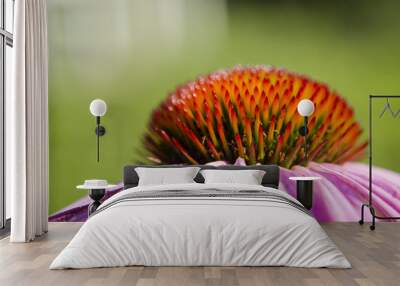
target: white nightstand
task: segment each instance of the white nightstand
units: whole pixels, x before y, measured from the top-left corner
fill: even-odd
[[[106,180],[86,180],[84,184],[76,186],[77,189],[82,190],[80,189],[87,190],[88,190],[88,194],[89,196],[93,201],[88,207],[88,213],[89,217],[93,212],[95,212],[100,205],[101,204],[100,200],[104,197],[106,189],[116,186],[117,185],[112,185],[108,184]]]

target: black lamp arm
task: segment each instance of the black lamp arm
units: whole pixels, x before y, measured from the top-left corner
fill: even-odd
[[[96,116],[96,127],[95,131],[97,142],[97,162],[99,162],[100,152],[100,142],[99,137],[105,135],[106,131],[105,127],[99,124],[101,123],[100,116]]]
[[[98,136],[102,136],[105,135],[106,131],[105,127],[101,125],[100,124],[100,116],[96,116],[96,125],[97,125],[95,130],[95,134]]]
[[[307,141],[308,127],[308,117],[306,116],[304,116],[304,125],[300,127],[299,132],[301,136],[304,136],[304,144],[305,160],[307,163],[308,159]]]
[[[305,130],[304,141],[304,145],[305,159],[307,165],[308,157],[308,149],[307,142],[308,126],[308,118],[306,115],[304,118],[304,126]]]

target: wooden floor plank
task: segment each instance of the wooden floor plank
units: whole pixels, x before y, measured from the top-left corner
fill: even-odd
[[[107,285],[168,286],[218,286],[222,285],[233,286],[301,285],[308,286],[330,285],[367,286],[383,286],[399,285],[400,261],[400,223],[378,223],[376,232],[371,232],[367,226],[360,226],[355,223],[338,223],[324,224],[323,228],[343,252],[352,264],[353,269],[317,269],[278,267],[142,267],[144,266],[93,269],[49,271],[48,267],[57,254],[62,250],[80,228],[81,223],[50,223],[49,233],[29,244],[10,244],[7,238],[0,241],[0,286],[38,285],[42,286]]]

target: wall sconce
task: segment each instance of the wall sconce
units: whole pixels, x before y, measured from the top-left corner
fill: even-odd
[[[92,115],[96,117],[96,127],[95,132],[97,139],[97,162],[99,162],[99,137],[105,135],[106,131],[105,127],[101,125],[100,124],[100,117],[104,116],[107,110],[107,107],[106,102],[100,99],[94,99],[90,104],[90,111]]]
[[[304,125],[300,127],[299,131],[300,135],[304,136],[304,144],[305,160],[307,163],[308,159],[307,140],[308,129],[307,124],[308,126],[308,117],[312,115],[315,109],[314,104],[311,100],[307,99],[302,99],[299,103],[297,107],[297,110],[299,114],[303,117],[304,117]]]

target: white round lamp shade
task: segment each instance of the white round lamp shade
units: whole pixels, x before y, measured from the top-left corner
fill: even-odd
[[[314,104],[311,100],[307,99],[302,99],[297,106],[297,110],[300,115],[304,117],[308,116],[307,117],[312,115],[315,109]]]
[[[97,117],[98,116],[104,116],[107,110],[107,106],[105,102],[106,101],[104,101],[100,99],[94,99],[90,104],[90,110],[91,114]]]

